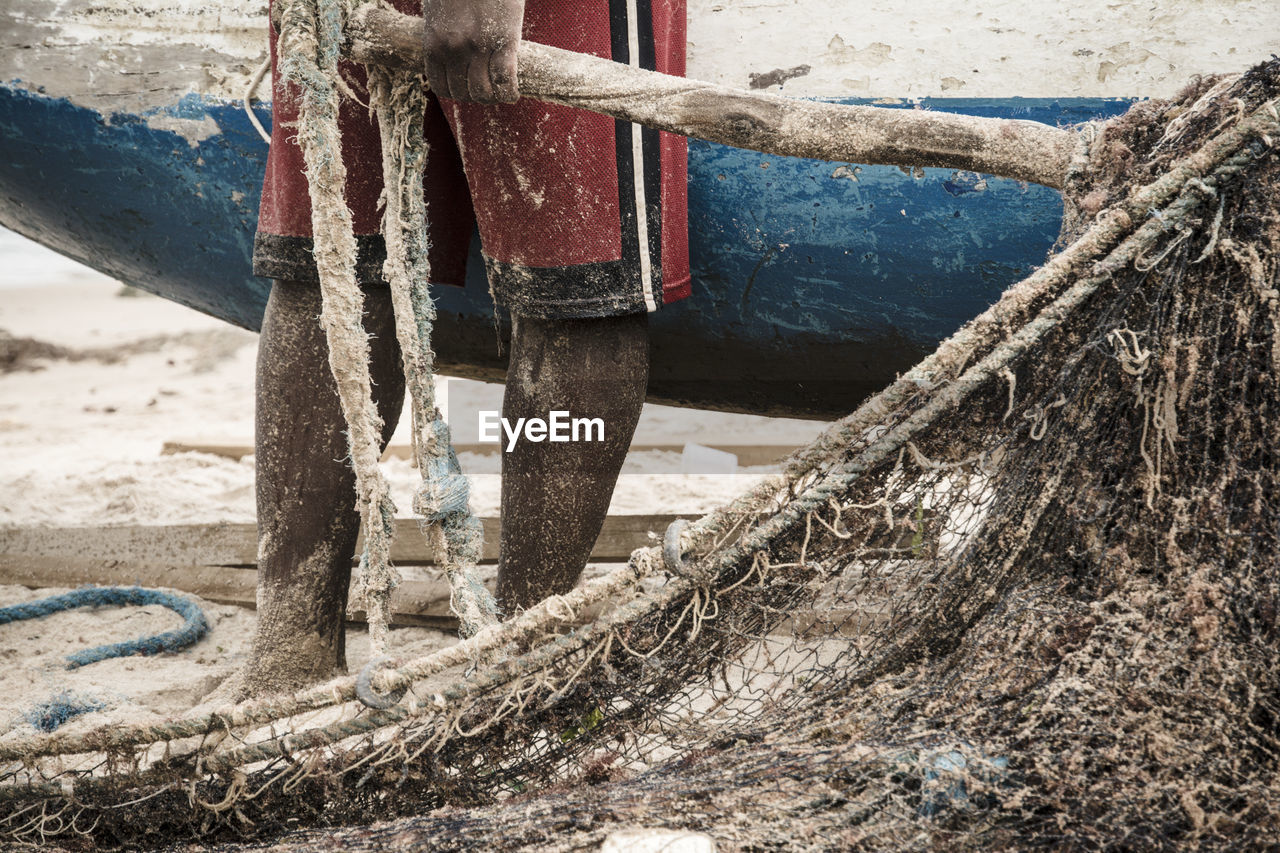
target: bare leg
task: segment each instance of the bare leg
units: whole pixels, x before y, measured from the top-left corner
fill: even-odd
[[[502,415],[513,425],[518,418],[548,418],[550,410],[567,410],[572,416],[604,419],[604,442],[535,443],[523,439],[502,458],[502,529],[497,599],[507,617],[553,594],[570,591],[584,568],[601,528],[644,401],[648,374],[648,334],[646,313],[602,319],[550,321],[516,317]]]
[[[318,322],[322,298],[314,285],[276,281],[271,293],[262,329],[257,366],[256,448],[259,547],[258,620],[251,658],[239,689],[243,696],[295,690],[345,671],[344,615],[359,520],[355,507],[354,475],[349,466],[346,428],[328,363],[327,343]],[[371,335],[371,372],[378,409],[384,421],[382,445],[391,439],[405,393],[388,290],[366,290],[365,328]]]

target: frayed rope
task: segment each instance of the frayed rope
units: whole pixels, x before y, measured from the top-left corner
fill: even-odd
[[[330,361],[350,438],[351,459],[367,539],[354,592],[365,608],[374,658],[387,652],[391,593],[400,579],[389,559],[395,520],[388,487],[378,467],[380,421],[371,399],[367,338],[360,321],[364,301],[356,281],[353,227],[343,193],[345,178],[337,113],[342,96],[352,97],[337,70],[344,18],[360,0],[281,0],[281,74],[299,89],[299,140],[306,164],[323,308],[321,320],[330,349]],[[368,68],[369,106],[379,123],[384,181],[384,235],[387,251],[384,272],[388,281],[407,387],[412,403],[415,460],[425,480],[413,502],[428,538],[437,540],[438,561],[450,580],[453,605],[465,638],[498,621],[497,603],[474,575],[482,545],[482,527],[468,509],[469,487],[450,444],[449,431],[436,405],[431,334],[436,314],[430,294],[429,238],[422,175],[428,153],[422,125],[426,91],[420,73],[394,73]]]

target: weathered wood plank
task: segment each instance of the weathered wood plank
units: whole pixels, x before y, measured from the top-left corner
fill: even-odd
[[[257,525],[240,523],[80,527],[0,527],[0,554],[8,558],[44,558],[180,566],[229,566],[252,567],[257,565]],[[596,562],[624,562],[636,548],[654,544],[676,518],[695,519],[698,513],[682,514],[608,515],[590,558]],[[907,511],[899,513],[893,531],[881,524],[871,532],[862,559],[916,559],[934,556],[938,543],[934,512],[925,510],[917,522]],[[435,558],[415,519],[397,519],[391,557],[401,565],[429,565]],[[497,517],[482,517],[485,542],[481,560],[496,562],[501,524]]]
[[[87,584],[159,587],[181,590],[215,602],[253,605],[255,601],[256,571],[234,567],[181,565],[170,562],[139,562],[124,560],[56,557],[24,554],[0,553],[0,584],[15,584],[34,588],[47,587],[75,587]]]
[[[168,588],[195,595],[209,602],[256,608],[256,569],[230,566],[193,566],[168,563],[0,554],[0,584],[14,584],[33,588],[96,585],[133,585]],[[855,637],[884,627],[890,618],[893,594],[908,589],[917,579],[912,561],[901,561],[898,573],[862,590],[865,601],[860,607],[852,599],[851,589],[860,589],[847,578],[827,583],[810,605],[798,608],[768,632],[774,636],[818,637],[823,636]],[[450,610],[450,589],[443,573],[428,569],[401,584],[391,595],[392,624],[456,630],[459,624]],[[480,577],[492,592],[496,584],[496,565],[479,566]],[[614,569],[617,565],[595,564],[587,566],[582,580],[592,579]],[[365,622],[365,612],[350,603],[346,618],[357,623]],[[580,624],[594,618],[604,605],[596,605],[577,615]]]
[[[32,587],[76,587],[84,585],[134,585],[169,588],[196,595],[207,601],[256,608],[257,571],[252,568],[229,566],[195,566],[161,562],[140,562],[104,559],[16,555],[0,553],[0,583]],[[436,627],[446,630],[457,629],[457,620],[450,611],[450,588],[442,572],[423,570],[417,578],[404,581],[391,595],[392,624]],[[496,584],[496,565],[488,564],[478,568],[482,580],[492,592]],[[588,565],[583,580],[592,579],[616,568],[616,564]],[[356,623],[365,621],[365,613],[353,604],[348,606],[348,618]],[[593,617],[598,608],[579,614],[583,620]]]
[[[0,529],[0,553],[13,557],[24,556],[198,566],[255,566],[257,562],[257,532],[254,524],[208,524],[51,528],[39,527]],[[626,560],[635,549],[652,543],[649,533],[661,535],[675,518],[694,518],[697,514],[610,515],[605,522],[590,559],[604,562]],[[397,519],[392,560],[404,564],[424,564],[433,562],[433,555],[415,519]],[[497,560],[500,525],[497,517],[483,517],[485,543],[481,559],[488,561]]]
[[[256,607],[256,528],[252,524],[225,524],[116,527],[12,528],[0,529],[0,583],[33,587],[97,585],[137,585],[178,589],[217,603]],[[890,599],[914,579],[915,567],[926,565],[937,552],[933,513],[924,510],[914,522],[904,510],[893,529],[873,530],[862,560],[877,566],[874,583],[848,574],[826,586],[811,606],[799,608],[770,632],[775,635],[856,636],[885,624]],[[391,609],[394,624],[456,629],[457,623],[449,608],[450,590],[442,571],[430,566],[430,553],[414,519],[399,519],[393,559],[406,569],[407,580],[392,594]],[[608,571],[638,547],[651,543],[650,533],[660,534],[677,515],[609,516],[584,577],[589,578]],[[495,586],[498,518],[484,518],[487,562],[478,568],[490,590]],[[349,607],[348,618],[363,622],[364,612]],[[583,620],[593,617],[595,610],[579,615]],[[885,574],[889,565],[901,567],[898,571]]]
[[[171,455],[184,452],[200,452],[236,460],[240,460],[254,453],[253,444],[246,442],[225,442],[197,439],[181,439],[163,442],[161,455]],[[797,449],[798,445],[752,444],[717,444],[703,445],[711,448],[736,455],[740,466],[775,465]],[[502,450],[499,443],[486,442],[482,443],[455,443],[454,448],[459,453],[473,453],[483,455],[496,455]],[[630,453],[656,451],[683,453],[684,444],[660,444],[639,443],[631,445]],[[412,457],[412,448],[408,445],[393,445],[388,447],[383,456],[384,460],[392,458],[407,459]]]

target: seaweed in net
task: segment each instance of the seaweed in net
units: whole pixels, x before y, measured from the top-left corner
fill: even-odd
[[[378,711],[355,704],[352,678],[189,720],[0,744],[0,828],[13,839],[145,846],[181,840],[363,849],[419,842],[443,849],[528,845],[567,849],[598,844],[609,832],[635,824],[703,830],[731,849],[1058,847],[1062,848],[1265,847],[1280,831],[1276,767],[1280,720],[1277,419],[1280,402],[1280,163],[1275,152],[1280,59],[1238,77],[1201,79],[1172,100],[1145,103],[1091,132],[1067,186],[1062,250],[914,369],[790,460],[783,474],[682,532],[683,562],[645,548],[624,569],[382,677],[382,688],[412,687],[404,703]],[[609,601],[601,616],[573,627],[574,617],[590,602]]]

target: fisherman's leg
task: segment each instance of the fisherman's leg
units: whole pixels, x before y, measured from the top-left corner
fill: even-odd
[[[329,366],[327,342],[318,321],[322,301],[316,285],[275,282],[263,323],[257,367],[256,420],[257,507],[259,536],[258,627],[242,691],[247,695],[293,690],[345,671],[344,617],[352,560],[360,522],[355,506],[354,475],[349,466],[346,427]],[[405,392],[388,289],[366,289],[365,328],[370,333],[372,389],[384,424],[382,440],[385,446],[397,422]]]
[[[519,418],[548,418],[551,410],[569,411],[571,418],[602,418],[605,441],[533,442],[521,438],[512,451],[502,454],[502,527],[497,598],[507,617],[553,594],[570,591],[583,570],[603,522],[643,404],[648,376],[648,336],[646,313],[597,319],[545,320],[516,317],[502,415],[513,426]]]

